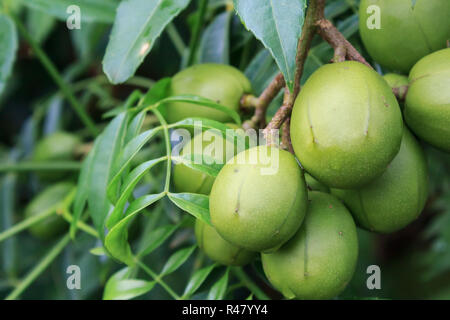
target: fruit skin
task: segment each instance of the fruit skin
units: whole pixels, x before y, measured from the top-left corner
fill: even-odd
[[[388,73],[383,76],[384,79],[392,89],[397,88],[404,86],[408,86],[409,82],[408,77],[403,75],[392,73]]]
[[[188,68],[175,75],[172,79],[170,87],[170,96],[189,94],[201,96],[207,98],[233,110],[238,111],[242,94],[251,92],[251,86],[250,82],[245,75],[235,68],[227,65],[215,64],[199,64]],[[189,117],[199,117],[206,118],[222,122],[228,122],[232,120],[228,115],[218,110],[193,104],[177,102],[175,103],[167,103],[164,107],[168,122],[173,123]]]
[[[176,164],[173,169],[174,185],[177,192],[184,192],[204,194],[209,194],[211,190],[215,178],[200,171],[190,168],[183,164]],[[222,134],[218,133],[213,133],[211,130],[211,136],[204,134],[198,134],[185,145],[180,152],[180,156],[185,156],[189,154],[195,154],[195,146],[197,145],[202,146],[202,152],[210,148],[214,147],[217,140],[215,139],[220,139],[223,147],[222,152],[214,152],[213,158],[217,164],[224,164],[229,158],[233,157],[235,148],[232,142],[223,138]],[[206,154],[211,156],[212,149]],[[212,135],[213,139],[209,140]]]
[[[317,180],[307,173],[305,173],[305,178],[306,184],[309,190],[314,191],[321,191],[329,194],[330,190],[328,187],[321,183]]]
[[[237,246],[253,251],[269,251],[274,250],[292,237],[300,226],[303,220],[307,205],[307,194],[305,181],[302,172],[293,155],[286,151],[266,146],[258,146],[239,153],[236,157],[230,159],[217,176],[210,195],[210,211],[212,223],[220,235],[226,240]],[[270,168],[278,165],[278,170],[269,173],[261,170]],[[259,157],[262,154],[267,154],[270,160]],[[258,162],[250,160],[258,158]]]
[[[329,299],[338,295],[346,286],[353,276],[358,256],[358,242],[355,224],[351,215],[342,203],[332,195],[320,192],[314,191],[309,193],[309,205],[304,222],[295,236],[277,251],[273,253],[261,255],[264,272],[273,286],[281,292],[287,299]]]
[[[40,214],[50,209],[54,206],[63,201],[66,196],[76,187],[72,182],[61,182],[50,186],[36,196],[28,205],[25,209],[25,218],[29,218]],[[33,225],[29,229],[30,233],[36,237],[44,240],[48,240],[64,231],[68,225],[63,218],[55,214],[53,214],[47,218]]]
[[[331,192],[343,201],[350,210],[358,225],[370,231],[382,233],[389,233],[397,231],[401,229],[416,219],[423,209],[428,195],[428,180],[426,159],[422,148],[410,132],[405,127],[401,148],[399,152],[382,176],[365,186],[354,190],[348,190],[332,189]]]
[[[243,266],[249,263],[256,257],[256,253],[235,246],[222,238],[213,227],[198,219],[197,218],[195,226],[195,233],[198,244],[201,249],[208,257],[217,262],[224,265]]]
[[[411,0],[361,0],[359,15],[360,34],[364,44],[371,57],[382,65],[392,70],[407,73],[416,62],[423,57],[437,50],[445,48],[447,39],[450,39],[450,2],[439,0],[417,0],[413,7]],[[367,19],[374,14],[367,14],[367,8],[372,5],[377,5],[380,9],[380,29],[369,29],[367,25]]]
[[[81,140],[75,135],[65,132],[55,132],[55,133],[48,135],[38,142],[34,150],[32,158],[34,162],[59,161],[68,161],[74,158],[73,154],[76,147],[81,144]],[[54,181],[62,178],[67,174],[62,171],[60,172],[38,172],[38,175],[41,179],[49,181]]]
[[[450,47],[433,53],[420,60],[412,69],[409,78],[411,83],[407,94],[404,112],[405,121],[411,130],[420,138],[430,144],[446,152],[450,152]]]
[[[390,162],[399,151],[402,135],[403,122],[399,106],[396,99],[388,85],[377,73],[361,63],[350,61],[338,63],[328,64],[320,68],[311,76],[303,87],[295,102],[292,115],[290,128],[292,144],[296,155],[307,172],[316,179],[330,187],[349,189],[364,185],[382,174]]]

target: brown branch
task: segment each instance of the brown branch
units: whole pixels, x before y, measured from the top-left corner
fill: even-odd
[[[281,89],[285,84],[283,75],[280,72],[272,81],[269,85],[261,94],[257,99],[255,96],[249,95],[244,95],[241,99],[241,107],[255,107],[255,113],[253,117],[249,120],[243,124],[244,129],[253,128],[258,126],[263,127],[265,126],[265,117],[267,109],[270,103],[276,96]]]
[[[288,150],[290,153],[294,154],[294,152],[291,141],[290,134],[290,117],[288,117],[284,122],[282,129],[282,146],[283,148]]]
[[[273,139],[274,130],[278,130],[286,119],[291,113],[293,104],[292,101],[292,94],[286,86],[285,90],[283,102],[282,106],[278,110],[270,122],[264,130],[263,133],[267,143],[267,145],[271,145],[274,143]]]
[[[319,33],[324,40],[327,41],[336,51],[340,47],[344,47],[346,52],[346,57],[347,59],[360,62],[371,68],[372,67],[364,58],[351,44],[333,24],[329,20],[322,18],[317,21],[316,23],[319,28]]]

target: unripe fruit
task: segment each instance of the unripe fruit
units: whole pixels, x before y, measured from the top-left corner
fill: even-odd
[[[446,42],[450,37],[450,1],[434,0],[419,0],[415,1],[407,0],[361,0],[359,13],[360,17],[360,33],[364,44],[371,57],[382,65],[392,70],[407,73],[416,62],[423,57],[437,50],[445,48]],[[379,18],[379,27],[374,23]]]
[[[197,218],[195,226],[195,234],[199,246],[206,255],[211,259],[221,264],[227,265],[240,266],[246,265],[256,257],[256,253],[238,247],[230,243],[222,238],[213,227],[198,219]]]
[[[404,117],[407,124],[415,134],[428,143],[446,152],[450,152],[450,51],[450,47],[436,52],[425,57],[416,64],[411,71],[409,78],[411,83],[406,98],[404,113]]]
[[[295,102],[291,120],[291,137],[294,150],[305,170],[318,180],[330,187],[343,188],[353,188],[364,185],[382,174],[399,150],[401,141],[403,124],[400,110],[397,101],[390,88],[380,75],[363,64],[351,61],[324,65],[311,76],[303,87]]]
[[[66,196],[74,189],[75,185],[70,182],[61,182],[47,188],[36,196],[28,205],[25,209],[25,217],[29,218],[51,210],[54,206],[63,201]],[[29,229],[30,233],[36,237],[44,240],[49,239],[61,233],[69,225],[63,219],[54,212],[52,215],[33,225]]]
[[[75,148],[81,144],[80,139],[75,135],[65,132],[56,132],[45,137],[37,143],[33,153],[33,161],[37,162],[58,161],[68,161],[73,159]],[[66,174],[65,172],[38,172],[39,177],[42,179],[52,181],[63,178]]]
[[[355,224],[350,214],[343,204],[336,198],[329,194],[314,191],[309,193],[310,201],[305,220],[296,235],[277,251],[270,254],[262,254],[262,262],[265,273],[272,285],[286,297],[290,299],[330,299],[342,292],[352,277],[355,269],[358,253],[358,242]]]
[[[231,141],[224,139],[222,135],[218,133],[216,134],[211,132],[211,136],[205,133],[196,135],[194,138],[187,142],[180,152],[180,157],[190,155],[197,155],[195,148],[195,146],[200,146],[201,151],[197,154],[206,153],[206,155],[211,157],[218,164],[223,164],[230,158],[234,156],[235,147]],[[177,192],[184,192],[204,194],[209,194],[211,190],[214,181],[214,177],[189,167],[180,163],[174,166],[173,176],[174,178],[174,185]],[[223,150],[215,150],[215,146],[219,146],[221,144],[223,146]]]
[[[409,131],[405,128],[401,147],[399,153],[389,165],[388,169],[378,178],[364,187],[352,190],[331,189],[332,193],[342,199],[352,213],[357,223],[364,228],[368,230],[383,233],[387,233],[394,232],[401,229],[416,219],[421,212],[425,204],[428,193],[428,185],[427,166],[425,156],[421,147]]]
[[[277,248],[293,236],[303,221],[307,205],[307,193],[303,174],[293,155],[286,151],[274,147],[260,146],[243,151],[229,161],[222,169],[214,182],[210,197],[210,211],[212,223],[220,235],[226,240],[237,246],[253,251],[269,251]]]
[[[408,77],[403,75],[392,73],[388,73],[383,76],[384,79],[392,89],[402,87],[408,86],[409,82]]]
[[[171,96],[190,94],[207,98],[233,110],[238,111],[242,94],[251,92],[251,85],[249,81],[243,73],[231,66],[218,64],[200,64],[188,68],[180,72],[173,77],[171,82],[170,93]],[[231,118],[223,112],[210,108],[198,105],[187,103],[175,102],[177,103],[167,103],[164,107],[167,117],[167,121],[171,123],[176,122],[189,117],[201,117],[223,122],[231,121]]]

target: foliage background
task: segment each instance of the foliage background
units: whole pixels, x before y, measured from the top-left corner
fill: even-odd
[[[87,17],[80,31],[69,31],[61,19],[60,11],[43,11],[38,5],[49,1],[26,1],[2,0],[2,5],[17,17],[58,69],[98,128],[102,129],[108,121],[101,116],[107,111],[122,106],[133,90],[138,89],[145,93],[155,81],[173,75],[189,63],[189,40],[200,12],[197,1],[191,1],[154,43],[151,51],[137,70],[136,75],[123,84],[112,85],[101,69],[114,16],[109,16],[107,11]],[[430,173],[430,198],[420,218],[406,229],[392,235],[382,236],[359,230],[360,256],[354,278],[340,298],[375,298],[403,299],[407,298],[450,299],[450,156],[425,145]],[[14,66],[10,77],[5,81],[2,68],[1,79],[5,83],[0,98],[0,232],[23,220],[23,208],[46,185],[30,170],[9,170],[8,165],[29,160],[36,142],[45,136],[59,130],[74,132],[87,142],[92,141],[91,135],[44,68],[27,41],[22,37],[1,33],[0,56],[12,56],[8,50],[15,52]],[[231,10],[230,0],[210,0],[206,12],[197,52],[194,58],[196,62],[213,62],[231,64],[244,71],[252,82],[256,94],[260,93],[278,72],[278,68],[270,54],[252,34],[243,27],[238,16]],[[92,254],[90,250],[102,244],[90,235],[78,231],[75,242],[69,242],[51,264],[33,282],[20,297],[26,299],[91,299],[102,298],[107,280],[124,266],[103,255]],[[147,246],[156,234],[149,232],[160,227],[177,226],[163,244],[141,260],[152,270],[162,270],[171,255],[195,243],[191,219],[166,198],[148,208],[132,225],[129,235],[134,247]],[[6,297],[59,240],[39,241],[25,231],[0,243],[0,297]],[[327,2],[326,15],[380,73],[386,72],[373,62],[364,50],[358,32],[357,0],[336,0]],[[222,290],[224,281],[228,283],[227,291],[221,296],[246,299],[249,295],[248,284],[235,267],[229,275],[224,267],[216,266],[207,270],[209,275],[192,298],[214,297],[214,290]],[[184,260],[179,258],[178,268],[164,276],[164,283],[181,294],[196,271],[212,264],[197,249]],[[334,51],[316,36],[306,64],[302,82],[320,66],[330,61]],[[165,176],[164,167],[160,166],[146,176],[135,192],[140,195],[162,188]],[[267,284],[258,261],[243,269],[249,278],[271,298],[281,297]],[[65,267],[72,264],[80,265],[82,272],[82,290],[67,290]],[[382,272],[382,290],[368,290],[366,286],[366,267],[372,264],[380,265]],[[159,136],[143,150],[142,159],[156,158],[164,154],[164,138]],[[148,283],[153,288],[139,298],[158,299],[172,298],[162,286]],[[281,103],[281,94],[269,107],[269,115],[273,115]],[[136,272],[136,277],[152,280],[141,270]],[[107,2],[114,8],[120,1],[112,0]],[[67,1],[54,1],[65,6]]]

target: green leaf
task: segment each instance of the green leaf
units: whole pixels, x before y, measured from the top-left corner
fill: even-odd
[[[105,33],[107,31],[108,25],[96,23],[90,23],[86,22],[82,24],[82,29],[75,29],[70,31],[71,39],[78,56],[83,59],[91,57],[95,54],[95,51],[99,45],[101,38]]]
[[[119,193],[120,195],[115,205],[113,210],[109,216],[107,220],[106,227],[111,229],[122,217],[124,208],[134,189],[139,182],[144,176],[147,172],[157,164],[165,160],[165,156],[157,159],[153,159],[143,163],[131,171],[129,175],[125,179]],[[108,188],[109,191],[114,186],[114,182]],[[131,210],[129,207],[127,211]],[[133,204],[137,206],[137,203]]]
[[[169,274],[172,273],[178,269],[192,254],[197,247],[198,246],[194,245],[193,246],[186,248],[180,250],[171,255],[164,266],[160,274],[161,277]]]
[[[296,60],[297,44],[301,34],[305,16],[306,0],[299,0],[295,1],[289,0],[270,1],[264,0],[234,0],[235,9],[243,21],[244,25],[256,36],[271,53],[284,76],[288,86],[292,91],[294,79],[294,73],[296,69]]]
[[[130,268],[125,268],[112,275],[106,284],[103,295],[103,300],[128,300],[144,294],[150,291],[155,285],[155,281],[148,281],[137,279],[128,279],[130,272]]]
[[[111,35],[103,62],[104,72],[112,83],[117,84],[125,81],[132,76],[152,48],[156,40],[169,22],[174,18],[189,4],[190,0],[130,0],[126,1],[122,1],[118,8]]]
[[[178,207],[183,210],[189,213],[195,217],[211,225],[209,209],[209,197],[205,195],[189,193],[169,193],[168,196],[171,201]]]
[[[205,30],[203,34],[200,46],[200,63],[212,63],[229,64],[230,48],[229,49],[230,37],[230,24],[232,13],[227,11],[218,15],[210,25]]]
[[[181,95],[177,96],[172,96],[159,101],[159,104],[162,105],[168,102],[182,102],[194,104],[212,108],[213,109],[221,111],[225,113],[231,117],[237,124],[241,125],[241,120],[239,114],[235,111],[217,103],[211,100],[200,96],[192,95]]]
[[[184,297],[188,297],[195,293],[198,289],[201,286],[212,271],[217,265],[215,264],[211,264],[213,265],[208,266],[196,271],[192,276],[189,281],[187,285],[183,294]]]
[[[82,22],[97,22],[112,23],[114,20],[115,12],[117,5],[117,1],[113,0],[79,0],[75,1],[71,0],[21,0],[23,4],[31,8],[42,11],[59,19],[65,21],[70,17],[71,13],[66,13],[69,6],[76,5],[80,8],[81,16],[80,18]]]
[[[122,148],[127,126],[128,114],[122,113],[111,121],[104,131],[97,139],[99,139],[97,148],[93,156],[90,174],[88,178],[88,183],[87,187],[89,212],[102,240],[104,237],[104,230],[106,217],[111,208],[111,204],[107,197],[107,187],[111,178],[112,169],[115,161]]]
[[[213,177],[216,177],[224,165],[225,164],[216,163],[216,159],[215,159],[204,154],[188,154],[177,157],[173,156],[171,158],[175,164],[182,164],[197,171],[199,171]]]
[[[108,197],[113,204],[117,201],[117,196],[118,186],[122,174],[125,170],[130,164],[133,159],[150,139],[156,135],[163,127],[158,127],[153,129],[148,130],[142,133],[131,140],[126,144],[117,157],[112,173],[113,177],[109,183],[107,191]]]
[[[245,74],[252,83],[252,87],[257,95],[260,95],[263,91],[269,84],[272,80],[279,72],[278,68],[268,50],[266,49],[260,51],[250,63],[245,71]]]
[[[167,97],[168,96],[169,88],[171,82],[171,78],[163,78],[158,81],[150,88],[146,94],[143,99],[142,105],[144,108],[154,104]]]
[[[97,248],[92,248],[89,252],[94,255],[97,256],[102,256],[107,255],[107,253],[104,248],[105,247],[95,247]]]
[[[179,225],[170,225],[170,224],[158,228],[158,229],[154,230],[147,235],[144,235],[145,239],[143,241],[143,245],[144,249],[139,253],[139,256],[145,256],[149,254],[161,245],[172,235],[174,231],[178,229]]]
[[[56,24],[56,20],[51,16],[42,11],[37,10],[29,8],[27,15],[27,27],[28,31],[34,40],[39,44],[45,41],[49,35],[53,30]]]
[[[130,246],[127,240],[128,238],[128,233],[127,229],[129,224],[132,220],[141,210],[133,210],[132,213],[127,215],[114,226],[106,236],[105,241],[105,246],[112,256],[122,262],[126,264],[131,266],[135,264],[134,257],[131,250]],[[149,195],[144,196],[146,201],[145,202],[147,206],[155,202],[164,197],[164,193]],[[136,201],[142,201],[137,199]]]
[[[225,273],[212,287],[208,295],[208,300],[220,300],[224,299],[228,285],[229,271],[228,267]]]
[[[18,37],[16,27],[14,23],[10,17],[0,12],[0,41],[1,45],[0,50],[0,94],[2,93],[5,87],[7,81],[12,71],[14,63],[16,59],[16,54],[18,47]]]

